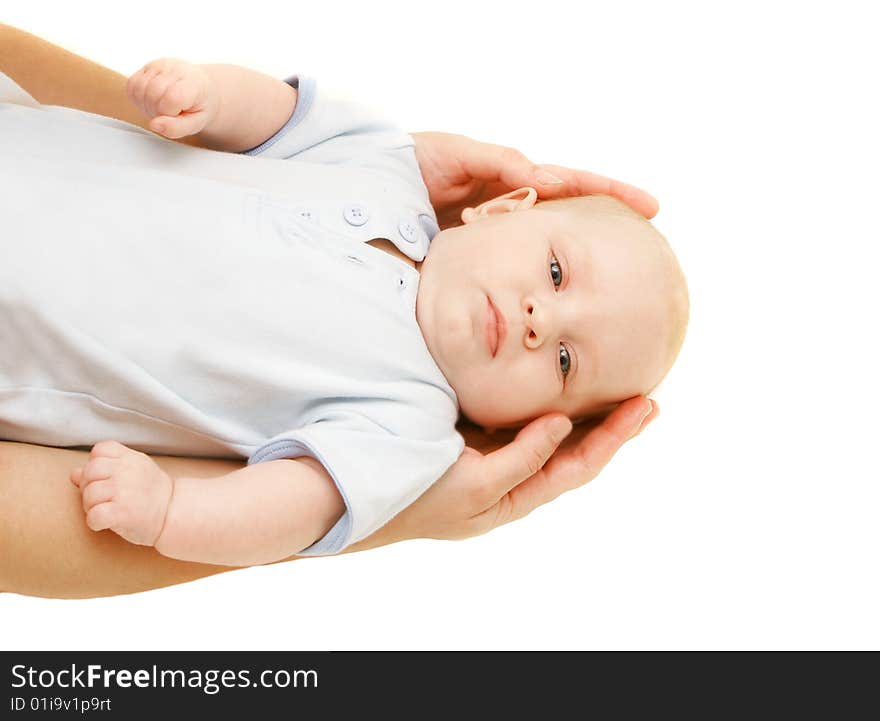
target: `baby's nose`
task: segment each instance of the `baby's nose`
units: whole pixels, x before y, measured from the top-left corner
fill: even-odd
[[[548,315],[544,306],[539,304],[534,299],[528,298],[524,301],[523,309],[524,311],[524,344],[527,348],[534,349],[540,347],[545,341],[549,332],[548,324]]]

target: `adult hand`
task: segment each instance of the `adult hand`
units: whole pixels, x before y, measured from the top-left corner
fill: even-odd
[[[518,432],[513,440],[494,434],[489,436],[475,429],[464,433],[468,444],[459,460],[423,495],[373,535],[350,547],[349,551],[363,550],[398,541],[417,538],[460,539],[482,534],[524,516],[567,491],[585,484],[597,476],[623,444],[643,430],[660,412],[656,403],[638,395],[622,403],[598,425],[583,427],[573,434],[570,420],[560,414],[550,414],[537,419]]]
[[[643,190],[622,182],[588,172],[554,165],[532,163],[526,156],[513,148],[481,142],[464,136],[438,132],[413,133],[416,156],[441,228],[461,225],[461,211],[520,187],[534,187],[541,199],[594,194],[604,194],[616,197],[647,218],[654,218],[659,208],[657,200]]]

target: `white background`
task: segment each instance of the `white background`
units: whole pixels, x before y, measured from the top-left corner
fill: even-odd
[[[679,362],[657,395],[663,415],[590,484],[485,537],[457,543],[417,541],[363,553],[239,571],[172,588],[124,597],[63,602],[0,594],[1,647],[19,649],[880,649],[877,431],[878,183],[877,41],[866,3],[738,3],[562,2],[278,2],[149,4],[4,0],[3,19],[128,75],[153,58],[169,54],[198,62],[235,62],[280,76],[304,71],[381,107],[409,130],[439,129],[516,146],[537,161],[558,162],[621,178],[653,192],[663,206],[655,222],[676,250],[690,282],[692,321]]]

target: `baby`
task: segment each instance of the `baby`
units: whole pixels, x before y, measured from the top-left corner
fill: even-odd
[[[487,429],[518,426],[554,410],[576,420],[603,414],[628,397],[651,391],[668,372],[683,341],[689,305],[683,275],[667,244],[650,223],[604,195],[536,203],[535,190],[523,188],[464,211],[461,225],[439,232],[408,136],[355,105],[326,99],[309,79],[276,80],[243,68],[163,60],[148,64],[128,81],[129,97],[151,118],[151,129],[171,139],[194,135],[219,152],[169,142],[134,126],[73,110],[40,106],[0,75],[0,185],[5,225],[0,276],[0,438],[53,445],[93,447],[88,464],[73,471],[90,529],[107,529],[176,559],[247,566],[302,555],[335,553],[373,532],[424,492],[460,456],[464,442],[454,429],[459,413]],[[170,478],[147,456],[145,452],[248,458],[248,467],[219,478]]]

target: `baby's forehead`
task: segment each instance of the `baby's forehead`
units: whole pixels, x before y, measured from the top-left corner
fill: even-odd
[[[585,251],[577,257],[583,261],[595,288],[605,293],[622,313],[621,319],[634,327],[647,323],[658,332],[649,334],[666,357],[666,346],[680,346],[689,313],[686,283],[675,255],[663,235],[646,219],[614,199],[578,199],[548,205],[546,209],[559,213],[572,220],[572,224],[566,223],[573,243]]]
[[[605,196],[585,196],[543,201],[536,203],[532,210],[538,213],[552,213],[558,218],[562,218],[568,224],[580,225],[586,228],[606,227],[610,229],[651,228],[651,223],[619,201]]]
[[[593,201],[594,195],[584,198],[571,198],[539,203],[532,209],[538,218],[553,219],[549,226],[590,255],[637,256],[645,260],[660,250],[661,237],[651,223],[617,201],[611,204],[601,200]]]

